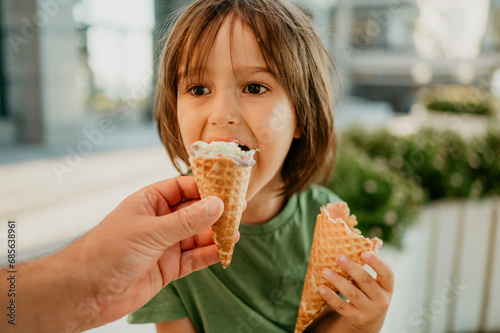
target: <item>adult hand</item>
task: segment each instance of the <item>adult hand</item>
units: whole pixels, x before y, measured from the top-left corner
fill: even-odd
[[[201,200],[193,177],[179,177],[159,182],[144,188],[126,198],[95,228],[63,250],[49,257],[17,265],[18,273],[16,303],[18,316],[15,320],[15,326],[4,320],[0,323],[0,331],[61,332],[78,332],[113,321],[141,307],[170,282],[219,261],[219,257],[209,226],[216,222],[223,211],[223,201],[215,196]],[[0,298],[2,304],[8,304],[7,293],[1,293]]]
[[[89,232],[82,240],[86,249],[83,254],[88,267],[87,271],[90,281],[93,281],[92,292],[96,297],[99,308],[99,316],[97,324],[113,321],[141,307],[170,282],[220,261],[218,253],[209,227],[219,218],[223,211],[223,201],[216,197],[209,197],[201,201],[194,177],[179,177],[159,182],[146,187],[128,197],[106,217],[99,226]]]

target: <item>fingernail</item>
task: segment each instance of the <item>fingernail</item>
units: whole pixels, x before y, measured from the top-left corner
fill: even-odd
[[[366,251],[361,254],[362,259],[367,260],[369,260],[371,258],[372,254],[371,252]]]
[[[347,258],[344,254],[340,254],[339,256],[338,254],[337,261],[339,263],[345,263],[347,262]]]
[[[326,287],[323,285],[322,284],[319,288],[319,291],[321,295],[325,295],[326,297],[327,292]]]
[[[219,214],[221,210],[221,204],[223,204],[221,199],[215,196],[211,196],[209,197],[208,197],[203,200],[205,207],[206,213],[208,217],[212,217],[218,215],[220,215]]]
[[[327,279],[331,279],[333,277],[333,273],[330,269],[326,268],[324,268],[322,272],[323,276]]]

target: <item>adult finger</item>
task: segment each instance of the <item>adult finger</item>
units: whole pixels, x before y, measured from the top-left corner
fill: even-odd
[[[368,265],[377,273],[377,282],[386,290],[392,293],[394,284],[394,275],[392,270],[390,266],[378,256],[368,251],[362,253],[361,257],[366,263]]]
[[[200,197],[196,183],[196,182],[193,176],[184,176],[167,179],[145,187],[149,190],[155,191],[162,196],[165,201],[167,202],[169,207],[175,206],[184,200],[200,199]]]
[[[183,240],[180,242],[181,250],[186,251],[194,248],[201,247],[213,244],[215,243],[214,240],[213,235],[210,229],[206,229],[196,235]]]
[[[322,297],[333,309],[341,315],[347,318],[351,318],[353,314],[356,310],[350,303],[343,299],[335,293],[334,293],[332,289],[322,284],[319,288],[319,292]]]
[[[157,217],[159,233],[163,241],[162,245],[166,248],[183,240],[195,235],[204,230],[217,221],[223,212],[224,206],[222,201],[219,197],[211,196],[168,215]]]
[[[208,246],[187,251],[183,251],[181,257],[181,265],[180,269],[179,278],[181,278],[193,272],[214,264],[220,261],[219,254],[215,245]]]
[[[364,269],[358,264],[343,254],[338,254],[336,260],[341,269],[345,271],[349,275],[352,277],[356,284],[369,298],[373,300],[382,297],[385,291],[384,292],[382,288],[372,276]]]
[[[215,243],[211,229],[207,229],[192,237],[185,239],[180,242],[181,250],[185,251],[186,250],[192,249],[197,247],[201,247],[213,244],[215,244]],[[240,234],[238,230],[236,238],[236,242],[238,242],[240,238]]]
[[[193,200],[188,200],[182,201],[176,205],[171,207],[170,206],[171,212],[174,212],[181,209],[189,206],[201,200],[197,199],[191,199]]]

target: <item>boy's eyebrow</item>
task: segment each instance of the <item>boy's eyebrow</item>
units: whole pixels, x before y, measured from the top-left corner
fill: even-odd
[[[236,73],[241,72],[247,73],[250,74],[263,73],[267,73],[271,74],[267,66],[237,66],[239,67],[235,67],[234,70]]]
[[[240,73],[251,74],[266,73],[272,75],[270,71],[267,66],[239,66],[234,68],[235,75],[236,74]],[[187,74],[185,70],[181,70],[178,75],[179,81],[182,81],[188,77],[198,76],[204,69],[197,67],[188,69]],[[211,72],[209,68],[205,68],[205,71],[209,73]]]
[[[181,81],[182,81],[188,77],[194,77],[199,75],[203,72],[205,71],[209,71],[209,70],[201,68],[202,67],[196,67],[194,68],[189,68],[187,71],[187,72],[184,70],[180,70],[178,74],[178,80]]]

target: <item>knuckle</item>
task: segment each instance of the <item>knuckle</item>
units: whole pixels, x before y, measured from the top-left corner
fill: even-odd
[[[187,270],[184,272],[181,271],[181,273],[182,277],[183,277],[188,274],[192,272],[196,271],[196,264],[192,257],[189,257],[186,264],[187,269],[185,268],[183,268]]]
[[[386,267],[385,276],[390,280],[394,280],[394,274],[392,268],[389,266]]]
[[[395,277],[393,272],[391,268],[389,268],[389,273],[388,275],[391,286],[393,286],[395,281]]]
[[[384,309],[387,309],[388,308],[390,304],[391,298],[389,295],[385,295],[382,299],[381,304]]]
[[[337,312],[341,313],[345,312],[347,308],[345,304],[342,302],[337,303],[339,304],[335,304],[334,308]]]
[[[386,282],[388,291],[392,293],[394,286],[395,280],[394,276],[391,271],[391,274],[387,275],[385,279],[386,279],[387,283]]]
[[[335,290],[328,287],[327,287],[326,291],[324,294],[325,301],[333,307],[337,307],[340,303],[341,305],[343,301],[334,291]]]
[[[368,322],[365,316],[364,316],[360,313],[356,315],[355,316],[353,319],[357,324],[357,326],[362,327],[367,326],[368,324]]]
[[[372,285],[374,281],[372,277],[367,273],[363,275],[360,279],[361,284]]]
[[[357,303],[361,301],[361,297],[362,298],[360,293],[358,292],[353,292],[352,295],[350,293],[349,297],[348,297],[351,302]]]
[[[383,271],[384,276],[389,279],[392,278],[392,279],[394,278],[394,274],[392,268],[390,266],[386,265],[385,264]]]
[[[364,315],[360,315],[358,318],[359,318],[358,324],[362,327],[364,327],[371,326],[376,319],[378,318],[378,314],[374,312],[369,313]]]
[[[178,216],[180,223],[182,227],[186,233],[191,234],[194,229],[194,225],[193,216],[190,209],[184,208],[186,209],[180,209],[178,212]]]
[[[324,293],[324,298],[327,303],[331,304],[335,303],[335,298],[331,291],[326,291],[325,295]]]

